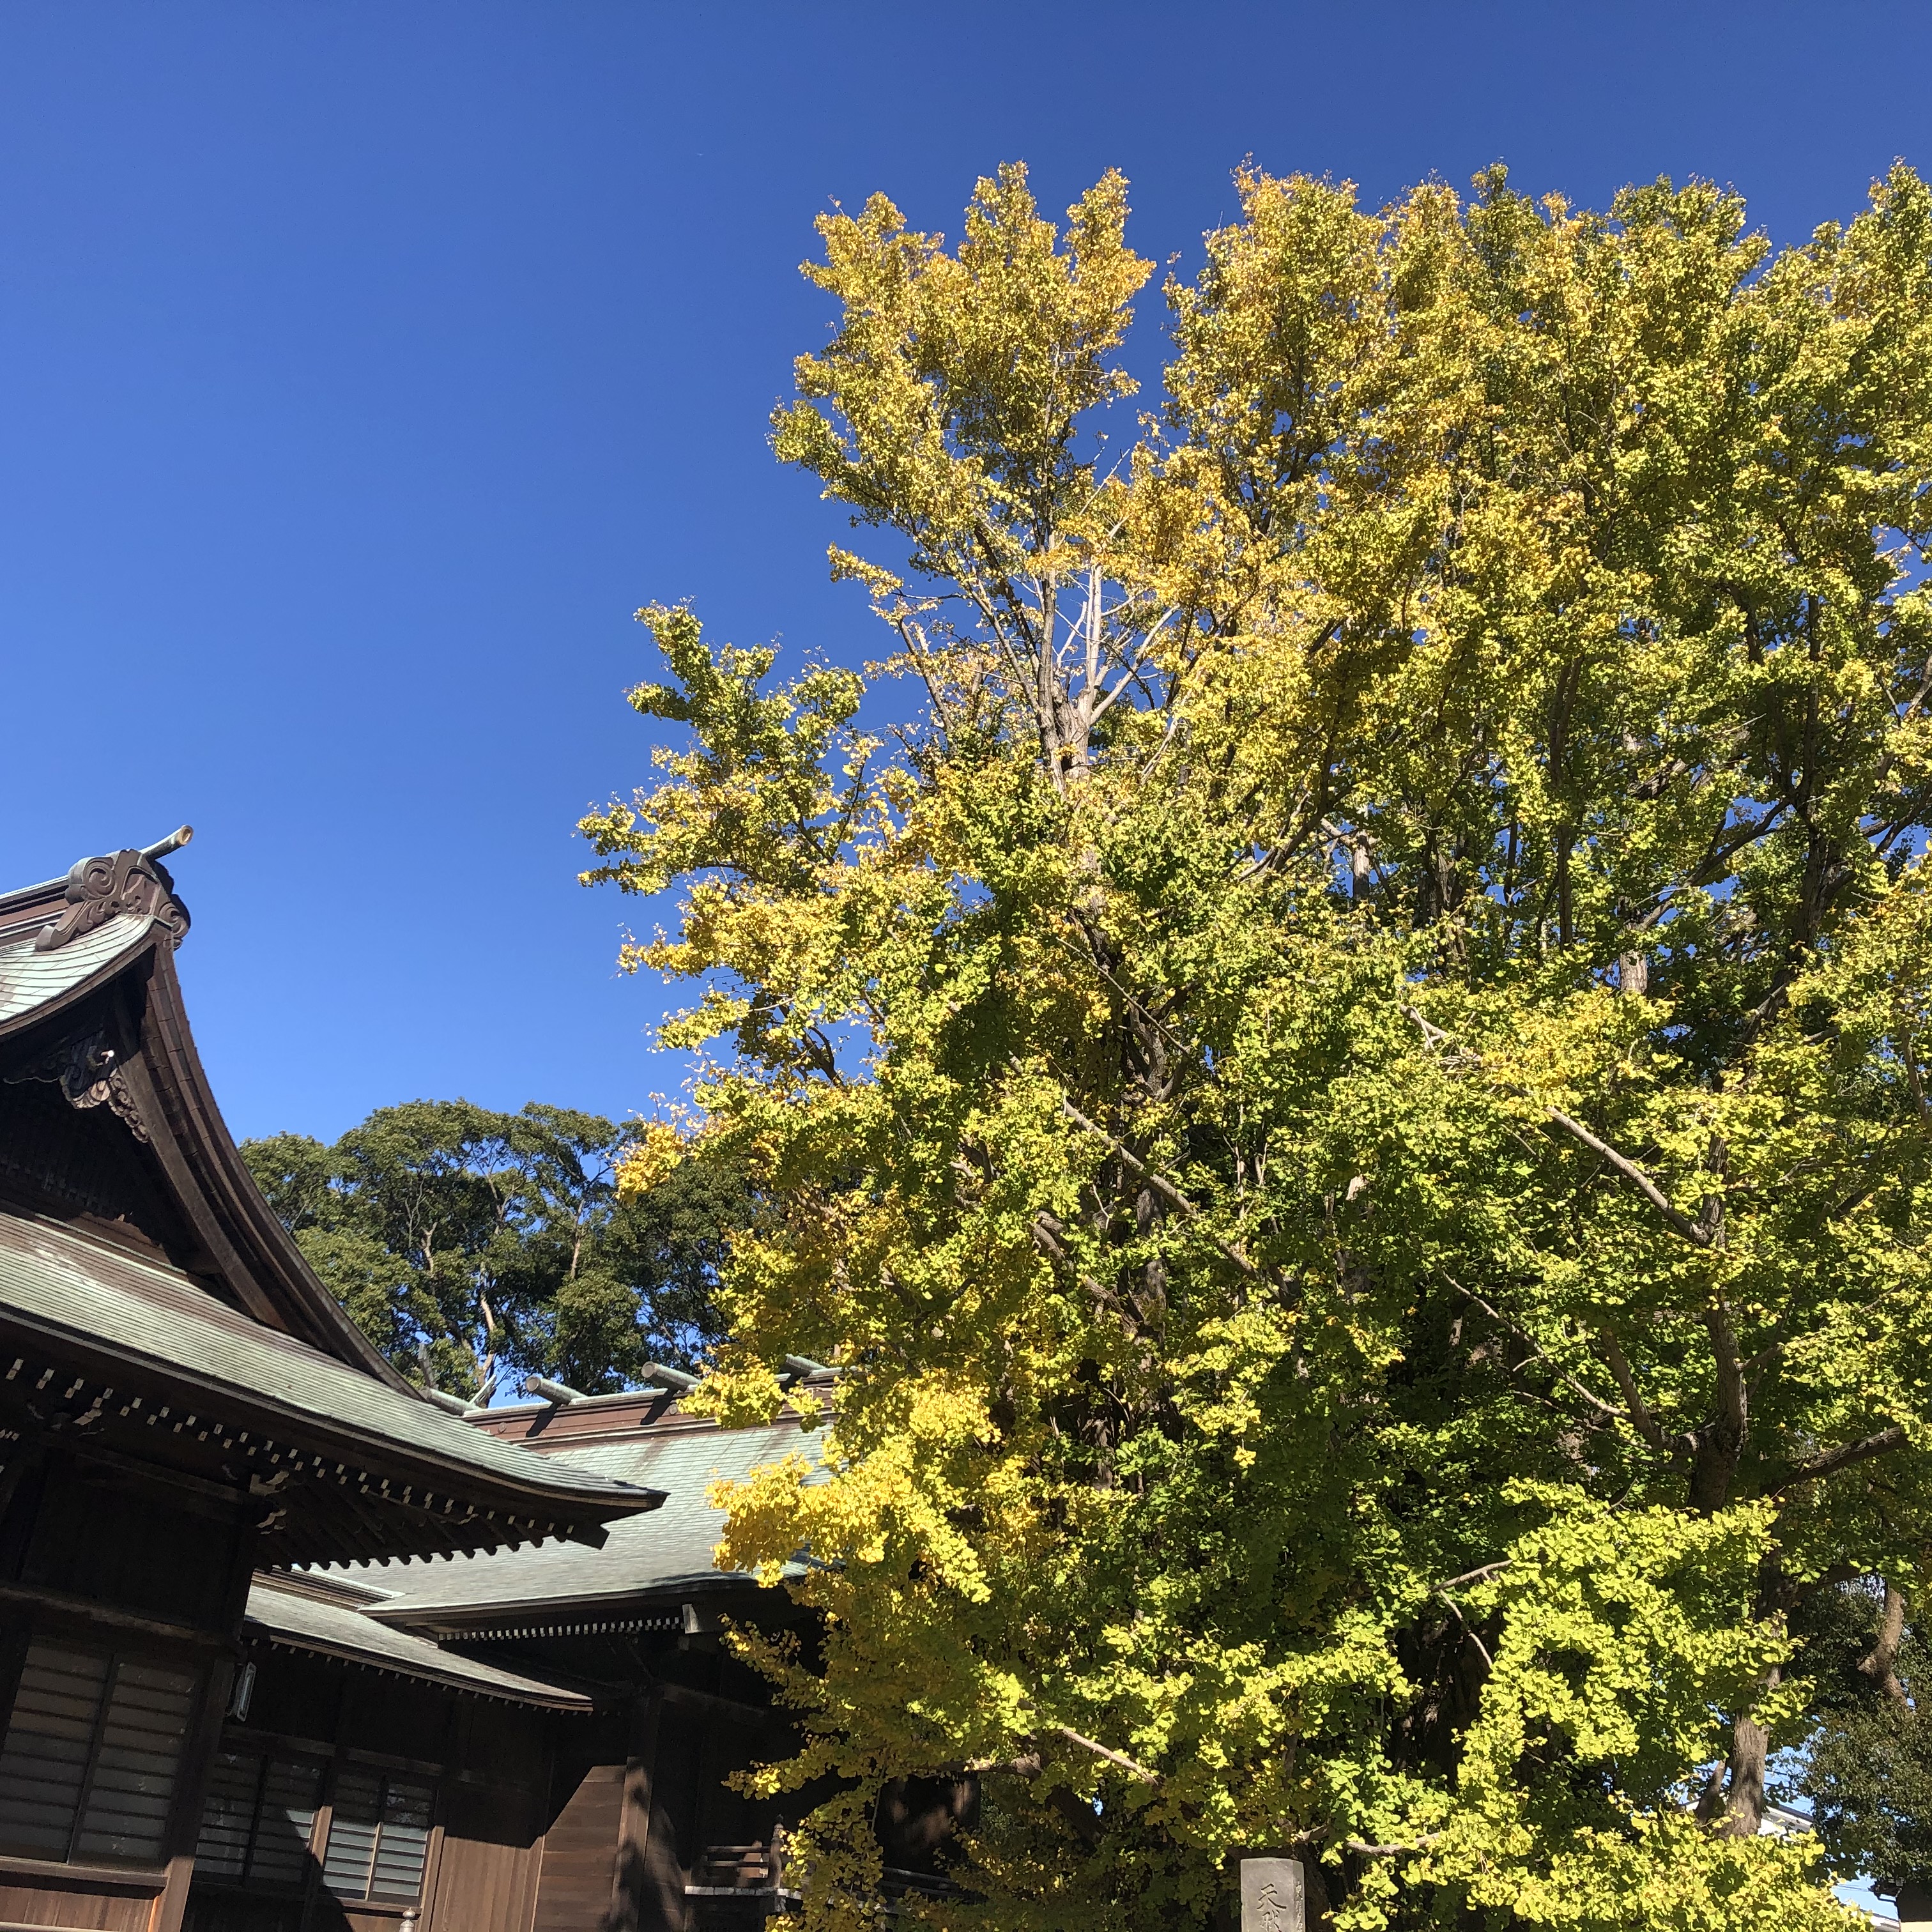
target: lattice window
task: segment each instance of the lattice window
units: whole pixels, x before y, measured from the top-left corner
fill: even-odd
[[[332,1803],[332,1822],[323,1862],[323,1883],[338,1899],[412,1902],[420,1896],[427,1856],[434,1791],[429,1783],[362,1766],[345,1765],[339,1768]]]
[[[38,1640],[28,1647],[0,1756],[0,1850],[50,1859],[159,1863],[197,1688],[195,1674],[136,1658]]]
[[[298,1891],[304,1880],[310,1860],[310,1845],[324,1768],[318,1761],[230,1749],[218,1754],[213,1766],[196,1855],[196,1877],[255,1888]]]

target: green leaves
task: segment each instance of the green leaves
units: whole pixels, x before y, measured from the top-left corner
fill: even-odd
[[[658,749],[658,788],[584,822],[619,884],[685,892],[678,932],[626,953],[698,988],[671,1038],[712,1046],[696,1144],[758,1175],[768,1214],[733,1241],[708,1400],[732,1418],[768,1411],[788,1352],[844,1368],[823,1477],[768,1471],[733,1496],[729,1556],[776,1574],[802,1547],[820,1562],[790,1588],[824,1616],[823,1652],[771,1663],[810,1731],[779,1786],[837,1774],[849,1796],[813,1814],[814,1924],[872,1923],[864,1797],[892,1778],[981,1768],[986,1810],[960,1869],[980,1903],[920,1906],[934,1922],[1022,1928],[1205,1925],[1240,1847],[1294,1846],[1331,1927],[1838,1924],[1811,1848],[1756,1837],[1768,1754],[1811,1735],[1825,1708],[1792,1634],[1848,1578],[1920,1589],[1932,1508],[1923,1035],[1932,1004],[1932,927],[1914,857],[1928,837],[1926,506],[1932,502],[1932,199],[1900,169],[1856,220],[1774,255],[1731,194],[1659,182],[1589,214],[1482,177],[1470,202],[1434,184],[1372,212],[1344,185],[1246,172],[1196,280],[1168,285],[1174,339],[1161,411],[1096,460],[1140,265],[1111,176],[1054,232],[1011,169],[979,189],[954,251],[878,200],[820,224],[836,326],[773,435],[882,554],[834,549],[834,574],[862,585],[926,705],[892,764],[856,730],[858,683],[702,640],[688,613],[645,612],[673,675],[635,700],[689,740]]]
[[[460,1102],[417,1102],[378,1110],[331,1146],[290,1134],[244,1143],[242,1151],[272,1207],[363,1331],[400,1366],[465,1396],[519,1370],[541,1370],[589,1393],[634,1380],[647,1360],[695,1365],[717,1337],[713,1280],[729,1231],[746,1219],[750,1202],[741,1175],[728,1165],[703,1159],[681,1162],[647,1187],[619,1196],[619,1169],[638,1138],[635,1130],[592,1115],[534,1102],[509,1115]]]
[[[1037,213],[1023,166],[1010,165],[979,184],[957,255],[946,254],[939,237],[909,232],[891,202],[875,195],[856,218],[835,212],[818,222],[827,259],[805,273],[842,304],[844,323],[823,354],[800,357],[794,369],[801,400],[773,416],[774,448],[782,460],[808,468],[866,522],[890,522],[916,541],[916,567],[950,576],[952,558],[981,545],[1021,554],[1047,540],[1090,488],[1091,466],[1072,446],[1067,426],[1090,409],[1133,393],[1134,382],[1113,361],[1150,268],[1124,245],[1126,182],[1112,172],[1068,211],[1066,246]]]
[[[768,695],[758,690],[775,664],[776,652],[705,645],[698,620],[687,609],[652,605],[640,611],[678,682],[638,686],[628,695],[639,713],[694,726],[699,748],[686,754],[662,753],[656,761],[671,776],[655,792],[587,815],[578,827],[610,862],[584,874],[584,884],[615,882],[626,890],[650,896],[675,878],[723,868],[773,884],[807,885],[836,861],[868,800],[863,773],[872,743],[850,731],[863,687],[851,673],[821,668]],[[824,768],[835,753],[844,769],[836,776]]]
[[[1932,1735],[1918,1710],[1889,1702],[1876,1702],[1827,1719],[1811,1748],[1802,1789],[1816,1808],[1821,1833],[1830,1846],[1837,1868],[1849,1875],[1874,1872],[1893,1882],[1923,1881],[1932,1864],[1932,1844],[1926,1826],[1932,1815]]]

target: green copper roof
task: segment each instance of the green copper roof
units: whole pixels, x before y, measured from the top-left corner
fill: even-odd
[[[805,1432],[792,1418],[764,1426],[738,1429],[676,1427],[648,1432],[640,1439],[551,1453],[546,1459],[588,1478],[639,1484],[669,1492],[663,1507],[648,1517],[614,1525],[601,1549],[554,1543],[532,1550],[464,1556],[422,1570],[376,1572],[358,1565],[332,1572],[380,1587],[383,1596],[368,1610],[375,1618],[434,1628],[441,1622],[476,1624],[493,1608],[575,1605],[716,1587],[728,1580],[712,1564],[724,1516],[706,1500],[708,1487],[717,1478],[742,1479],[754,1468],[796,1454],[817,1467],[824,1432]]]
[[[446,1652],[425,1639],[374,1622],[352,1607],[322,1601],[294,1588],[258,1576],[251,1588],[248,1605],[248,1624],[274,1641],[290,1647],[508,1701],[576,1712],[592,1709],[592,1700],[581,1694]]]
[[[148,1362],[206,1397],[210,1415],[256,1414],[290,1430],[290,1439],[424,1466],[460,1493],[511,1486],[524,1496],[524,1513],[541,1516],[546,1502],[572,1521],[597,1520],[652,1508],[658,1498],[592,1468],[504,1443],[404,1390],[394,1388],[226,1306],[179,1272],[45,1219],[0,1212],[0,1347],[36,1333],[54,1344]]]
[[[5,1025],[31,1012],[58,1000],[146,941],[153,921],[148,916],[119,913],[89,932],[50,951],[35,951],[34,932],[0,949],[0,1026]]]

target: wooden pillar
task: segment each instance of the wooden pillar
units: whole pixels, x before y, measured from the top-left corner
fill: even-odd
[[[252,1528],[238,1522],[233,1538],[230,1570],[223,1599],[221,1624],[229,1639],[228,1648],[212,1660],[199,1710],[190,1725],[184,1746],[166,1833],[166,1881],[150,1912],[148,1932],[179,1932],[186,1911],[208,1778],[220,1745],[240,1650],[240,1635],[254,1571],[257,1540]]]
[[[657,1736],[663,1702],[661,1690],[653,1688],[632,1706],[626,1768],[609,1927],[613,1932],[656,1932],[661,1915],[656,1911],[649,1876],[652,1812]]]

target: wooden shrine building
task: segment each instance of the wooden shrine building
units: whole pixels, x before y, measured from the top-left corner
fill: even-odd
[[[223,1743],[242,1782],[263,1793],[315,1789],[314,1766],[332,1740],[406,1774],[431,1832],[418,1897],[424,1932],[692,1932],[754,1925],[788,1905],[783,1821],[800,1814],[801,1801],[754,1802],[730,1787],[730,1774],[793,1750],[792,1728],[760,1678],[731,1658],[718,1639],[722,1617],[776,1630],[797,1616],[787,1595],[712,1567],[721,1518],[704,1501],[708,1483],[812,1446],[800,1423],[819,1409],[807,1395],[767,1427],[729,1430],[678,1412],[672,1392],[484,1411],[475,1426],[497,1441],[530,1442],[553,1461],[667,1492],[662,1510],[616,1526],[601,1549],[560,1543],[407,1569],[361,1564],[258,1582],[250,1600],[247,1657],[257,1670],[246,1719],[230,1718]],[[298,1918],[272,1918],[242,1898],[242,1874],[216,1877],[209,1829],[196,1879],[197,1898],[226,1892],[236,1910],[195,1922],[226,1932],[296,1931]],[[272,1808],[254,1828],[277,1828]]]
[[[104,1932],[682,1932],[754,1923],[788,1904],[782,1808],[746,1800],[725,1781],[734,1771],[788,1750],[789,1732],[764,1687],[720,1648],[721,1616],[776,1627],[794,1616],[788,1597],[712,1567],[718,1525],[706,1485],[809,1444],[827,1384],[810,1378],[768,1428],[728,1432],[678,1412],[674,1388],[456,1414],[424,1398],[355,1330],[263,1202],[221,1122],[190,1036],[172,958],[188,921],[164,861],[186,832],[158,846],[82,862],[63,879],[0,896],[0,1932],[54,1926]],[[885,1859],[902,1891],[938,1886],[940,1848],[972,1800],[964,1783],[895,1794],[879,1820]]]

